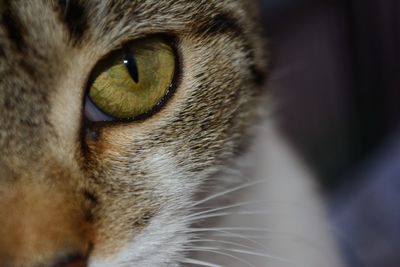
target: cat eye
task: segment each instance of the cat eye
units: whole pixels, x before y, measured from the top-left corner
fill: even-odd
[[[160,107],[171,91],[175,74],[176,64],[176,58],[174,49],[167,41],[160,38],[149,38],[130,43],[121,49],[112,53],[98,63],[93,72],[89,83],[85,106],[85,115],[91,121],[133,120],[144,117]]]

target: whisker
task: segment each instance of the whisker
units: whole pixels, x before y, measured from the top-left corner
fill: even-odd
[[[234,241],[239,239],[247,241],[258,245],[267,251],[269,249],[261,242],[265,242],[265,240],[275,240],[277,239],[282,240],[286,239],[290,242],[303,242],[306,244],[310,245],[315,249],[321,253],[321,255],[329,253],[325,246],[316,241],[297,234],[291,233],[279,232],[277,231],[275,232],[267,230],[270,233],[275,234],[279,234],[279,236],[267,236],[257,235],[239,234],[227,231],[218,231],[215,229],[211,232],[213,232],[212,237],[219,238],[223,238],[228,240],[232,240]],[[245,230],[252,230],[248,228],[223,228],[226,229],[231,229],[236,230],[234,229]],[[283,260],[287,261],[288,263],[295,264],[295,263],[288,259],[280,258]],[[257,248],[245,248],[252,250]],[[296,266],[304,266],[297,263]],[[213,229],[206,229],[211,231]],[[257,230],[263,230],[261,229],[254,229]]]
[[[200,211],[190,214],[172,221],[169,223],[186,222],[191,222],[193,217],[196,217],[204,214],[208,214],[219,211],[247,206],[247,205],[264,204],[267,202],[265,201],[251,201],[247,202],[244,202],[220,207],[207,209],[206,207],[197,207],[195,208],[200,210]]]
[[[191,243],[195,243],[200,242],[204,243],[209,242],[224,244],[229,245],[235,246],[240,248],[251,249],[259,249],[257,248],[241,244],[234,242],[232,242],[224,240],[210,239],[194,239],[196,240],[191,240]]]
[[[271,229],[262,228],[244,227],[215,227],[213,228],[188,228],[192,231],[213,231],[217,230],[228,231],[245,231],[254,232],[273,233],[279,233],[281,232],[270,230]]]
[[[185,221],[186,222],[190,222],[207,219],[212,218],[222,217],[226,216],[235,215],[263,215],[268,214],[271,212],[263,211],[239,211],[235,212],[225,212],[221,213],[207,214],[200,216],[190,218]]]
[[[240,231],[249,231],[253,228],[241,228],[235,227],[227,228],[219,228],[224,230],[218,230],[218,228],[206,228],[205,232],[211,231],[213,233],[209,235],[216,238],[224,238],[226,240],[231,241],[241,240],[249,242],[249,244],[253,244],[259,246],[261,250],[268,251],[268,248],[264,245],[266,240],[282,240],[286,239],[290,242],[303,242],[314,247],[318,251],[323,254],[329,253],[323,245],[316,241],[294,233],[290,233],[277,231],[271,231],[267,229],[265,231],[270,234],[279,234],[279,236],[266,236],[257,234],[261,229],[254,228],[256,234],[252,235],[241,233],[231,232],[227,230],[231,228],[231,231],[239,230]],[[200,227],[193,232],[202,232]],[[287,261],[292,264],[295,264],[288,259]],[[257,248],[252,248],[249,250],[253,250]],[[298,263],[297,266],[301,266]]]
[[[209,267],[223,267],[223,266],[212,263],[199,260],[189,258],[185,258],[185,259],[180,261],[181,263],[192,264],[200,266]]]
[[[250,182],[233,188],[223,191],[205,198],[196,202],[191,205],[191,207],[194,207],[209,201],[220,197],[234,192],[238,191],[242,189],[248,188],[252,186],[258,185],[264,182],[265,181],[260,180],[258,181]]]
[[[234,259],[238,261],[251,267],[257,267],[255,266],[249,262],[242,259],[236,256],[232,255],[228,253],[223,252],[216,250],[218,251],[211,249],[193,248],[187,248],[182,250],[182,251],[197,252],[204,252],[213,253],[219,255],[226,256],[226,257]]]
[[[302,241],[317,247],[321,247],[321,244],[320,244],[314,240],[295,233],[274,230],[263,228],[239,227],[216,227],[212,228],[188,228],[192,233],[211,232],[216,232],[212,234],[215,236],[234,237],[233,234],[239,235],[240,239],[244,237],[248,239],[248,241],[255,242],[262,244],[256,240],[263,240],[272,240],[273,238],[277,238],[282,239],[286,238],[289,240],[295,240]],[[280,235],[278,236],[260,236],[259,233],[263,234],[263,235],[267,234],[274,235]],[[256,234],[256,236],[252,235],[249,235],[249,233]],[[237,232],[231,232],[235,230]],[[238,230],[241,233],[237,233]],[[249,232],[245,234],[243,232]],[[263,244],[262,247],[265,248]]]
[[[261,257],[269,260],[273,260],[288,263],[293,264],[293,266],[299,266],[292,261],[278,256],[274,256],[272,255],[244,250],[231,248],[215,247],[192,247],[192,248],[204,250],[208,250],[225,251],[243,254],[248,255]]]
[[[199,212],[193,213],[185,217],[190,217],[199,215],[206,214],[210,213],[227,209],[235,208],[239,207],[248,206],[246,205],[263,204],[267,202],[265,201],[248,201],[250,202],[245,202],[233,204],[225,206],[214,208],[209,209],[207,210],[203,210]]]
[[[247,234],[242,236],[256,240],[273,240],[277,239],[282,240],[282,239],[295,240],[299,238],[294,235],[286,236],[269,236],[251,235]],[[229,234],[223,233],[216,233],[212,235],[216,237],[224,237],[235,238]]]
[[[210,231],[220,233],[228,234],[232,237],[235,237],[242,240],[248,241],[248,242],[258,246],[264,249],[267,249],[263,244],[257,241],[250,238],[248,238],[245,236],[237,233],[233,233],[228,231],[215,229],[202,231],[199,229],[197,229],[197,233],[201,232],[205,232]]]

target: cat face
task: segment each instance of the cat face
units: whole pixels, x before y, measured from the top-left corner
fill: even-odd
[[[190,240],[189,222],[184,219],[190,212],[196,200],[196,195],[204,184],[223,184],[216,174],[224,170],[226,164],[243,152],[248,140],[250,126],[254,124],[255,108],[262,93],[261,88],[265,67],[262,42],[255,16],[254,1],[213,1],[133,1],[129,0],[109,1],[42,1],[1,1],[0,57],[0,266],[178,266],[183,257],[183,246]],[[120,79],[108,74],[110,69],[130,60],[137,65],[125,69],[124,75],[136,73],[145,93],[135,100],[127,101],[128,113],[121,113],[121,104],[110,104],[117,92],[104,93],[99,101],[90,95],[93,85],[102,93],[102,72],[117,85]],[[160,87],[162,93],[149,101],[147,90]],[[161,63],[160,51],[167,46],[169,64]],[[166,81],[162,89],[160,78],[165,76]],[[136,108],[143,103],[148,103],[141,109]],[[141,54],[139,47],[144,47],[145,53]],[[100,110],[101,101],[105,101],[104,107]],[[123,94],[116,101],[127,98]],[[134,57],[125,60],[124,55]],[[109,106],[112,111],[104,112]]]

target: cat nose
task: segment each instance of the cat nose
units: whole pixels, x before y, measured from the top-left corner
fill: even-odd
[[[81,254],[75,253],[70,255],[59,257],[59,259],[56,259],[52,262],[41,262],[29,265],[29,263],[24,263],[26,264],[22,266],[32,267],[31,266],[52,267],[87,267],[87,259]],[[7,266],[12,267],[21,266],[19,265],[9,265],[7,262],[7,265],[0,265],[1,266]]]
[[[55,187],[50,188],[39,185],[29,185],[19,186],[9,186],[8,190],[0,191],[0,267],[6,266],[13,267],[34,267],[38,266],[49,267],[86,267],[88,257],[92,247],[91,225],[88,221],[84,211],[78,202],[73,202],[74,196],[63,192]]]
[[[82,255],[84,254],[72,254],[66,257],[62,257],[56,261],[51,265],[48,267],[87,267],[87,259]]]

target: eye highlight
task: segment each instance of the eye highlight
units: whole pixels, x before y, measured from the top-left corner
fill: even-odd
[[[112,53],[99,63],[94,70],[87,94],[85,106],[85,113],[87,118],[92,121],[132,120],[145,115],[151,112],[162,103],[172,86],[175,74],[176,64],[176,58],[174,50],[166,41],[160,38],[147,38],[132,43],[119,50]]]

